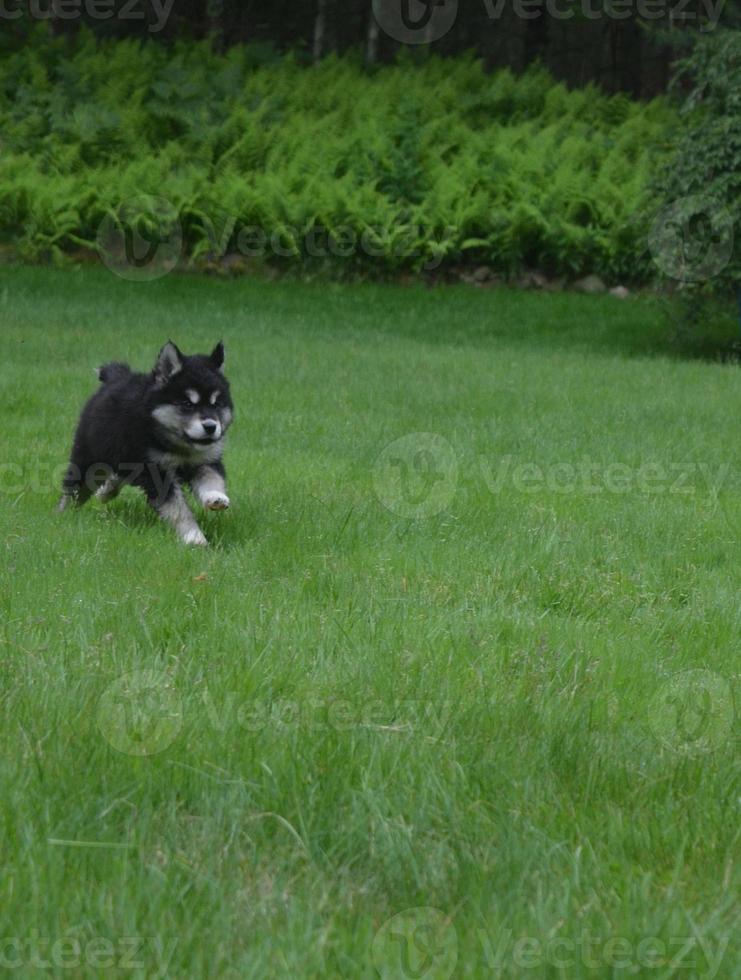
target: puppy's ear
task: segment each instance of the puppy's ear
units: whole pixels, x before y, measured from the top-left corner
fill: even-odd
[[[216,346],[210,355],[210,359],[216,368],[222,372],[225,360],[225,351],[223,342],[220,341]]]
[[[168,341],[163,347],[159,353],[154,370],[155,380],[159,385],[163,385],[182,369],[183,363],[183,355],[172,341]]]

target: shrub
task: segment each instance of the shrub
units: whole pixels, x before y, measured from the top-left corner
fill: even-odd
[[[694,197],[700,209],[689,216],[695,218],[691,229],[696,236],[707,236],[696,240],[687,235],[686,246],[700,252],[713,247],[713,236],[717,239],[721,218],[725,227],[738,228],[741,224],[741,33],[720,29],[713,33],[697,35],[690,54],[680,61],[677,67],[675,87],[689,86],[683,102],[677,148],[671,163],[658,187],[668,203]],[[722,290],[738,282],[741,271],[741,253],[737,247],[728,253],[728,260],[707,279]]]
[[[643,105],[590,88],[570,92],[537,66],[519,78],[505,70],[489,76],[474,59],[407,61],[367,74],[353,57],[330,57],[314,68],[292,58],[267,59],[242,46],[217,55],[207,43],[179,43],[170,48],[131,40],[101,42],[82,32],[73,38],[52,38],[40,30],[23,50],[9,55],[0,65],[0,123],[4,150],[0,163],[0,235],[25,257],[62,256],[79,245],[95,246],[96,228],[121,202],[144,192],[167,197],[180,215],[186,250],[191,257],[237,248],[242,230],[257,225],[293,244],[275,262],[311,262],[310,234],[350,232],[373,247],[356,251],[347,269],[388,272],[440,263],[483,262],[508,275],[529,264],[566,277],[595,272],[610,280],[646,280],[653,272],[645,242],[651,196],[650,176],[667,154],[665,135],[675,116],[663,99]],[[213,226],[220,228],[220,242],[214,243]]]
[[[738,317],[734,296],[741,278],[741,253],[738,240],[741,223],[741,33],[721,28],[711,33],[695,35],[689,53],[677,63],[675,90],[684,91],[676,136],[677,146],[670,164],[654,187],[666,203],[671,220],[665,231],[670,270],[682,285],[679,300],[672,305],[672,325],[683,346],[732,357],[739,350]]]

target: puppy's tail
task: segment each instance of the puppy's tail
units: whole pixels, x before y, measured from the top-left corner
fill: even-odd
[[[119,362],[112,362],[95,369],[101,383],[106,384],[122,380],[130,376],[132,372],[127,364]]]

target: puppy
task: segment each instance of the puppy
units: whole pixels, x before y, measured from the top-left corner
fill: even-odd
[[[184,356],[171,340],[159,352],[155,367],[150,374],[133,373],[125,363],[110,363],[99,369],[100,388],[84,406],[77,427],[58,509],[63,512],[72,500],[82,506],[94,493],[102,500],[111,501],[126,483],[141,488],[160,517],[173,526],[182,542],[191,545],[207,545],[207,541],[189,507],[182,488],[188,483],[196,499],[207,509],[223,510],[229,507],[222,456],[224,436],[234,417],[228,382],[224,375],[224,346],[220,341],[210,355]]]

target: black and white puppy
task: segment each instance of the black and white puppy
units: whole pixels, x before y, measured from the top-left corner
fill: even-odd
[[[93,493],[106,502],[114,498],[126,483],[141,488],[159,515],[174,527],[185,544],[204,545],[208,543],[185,499],[183,484],[189,484],[197,500],[208,509],[223,510],[229,507],[222,456],[224,436],[234,417],[229,385],[223,373],[224,347],[219,342],[210,355],[184,356],[170,340],[159,353],[153,372],[146,374],[133,373],[126,364],[111,362],[98,370],[101,386],[83,408],[75,435],[59,509],[64,510],[71,500],[83,505]]]

